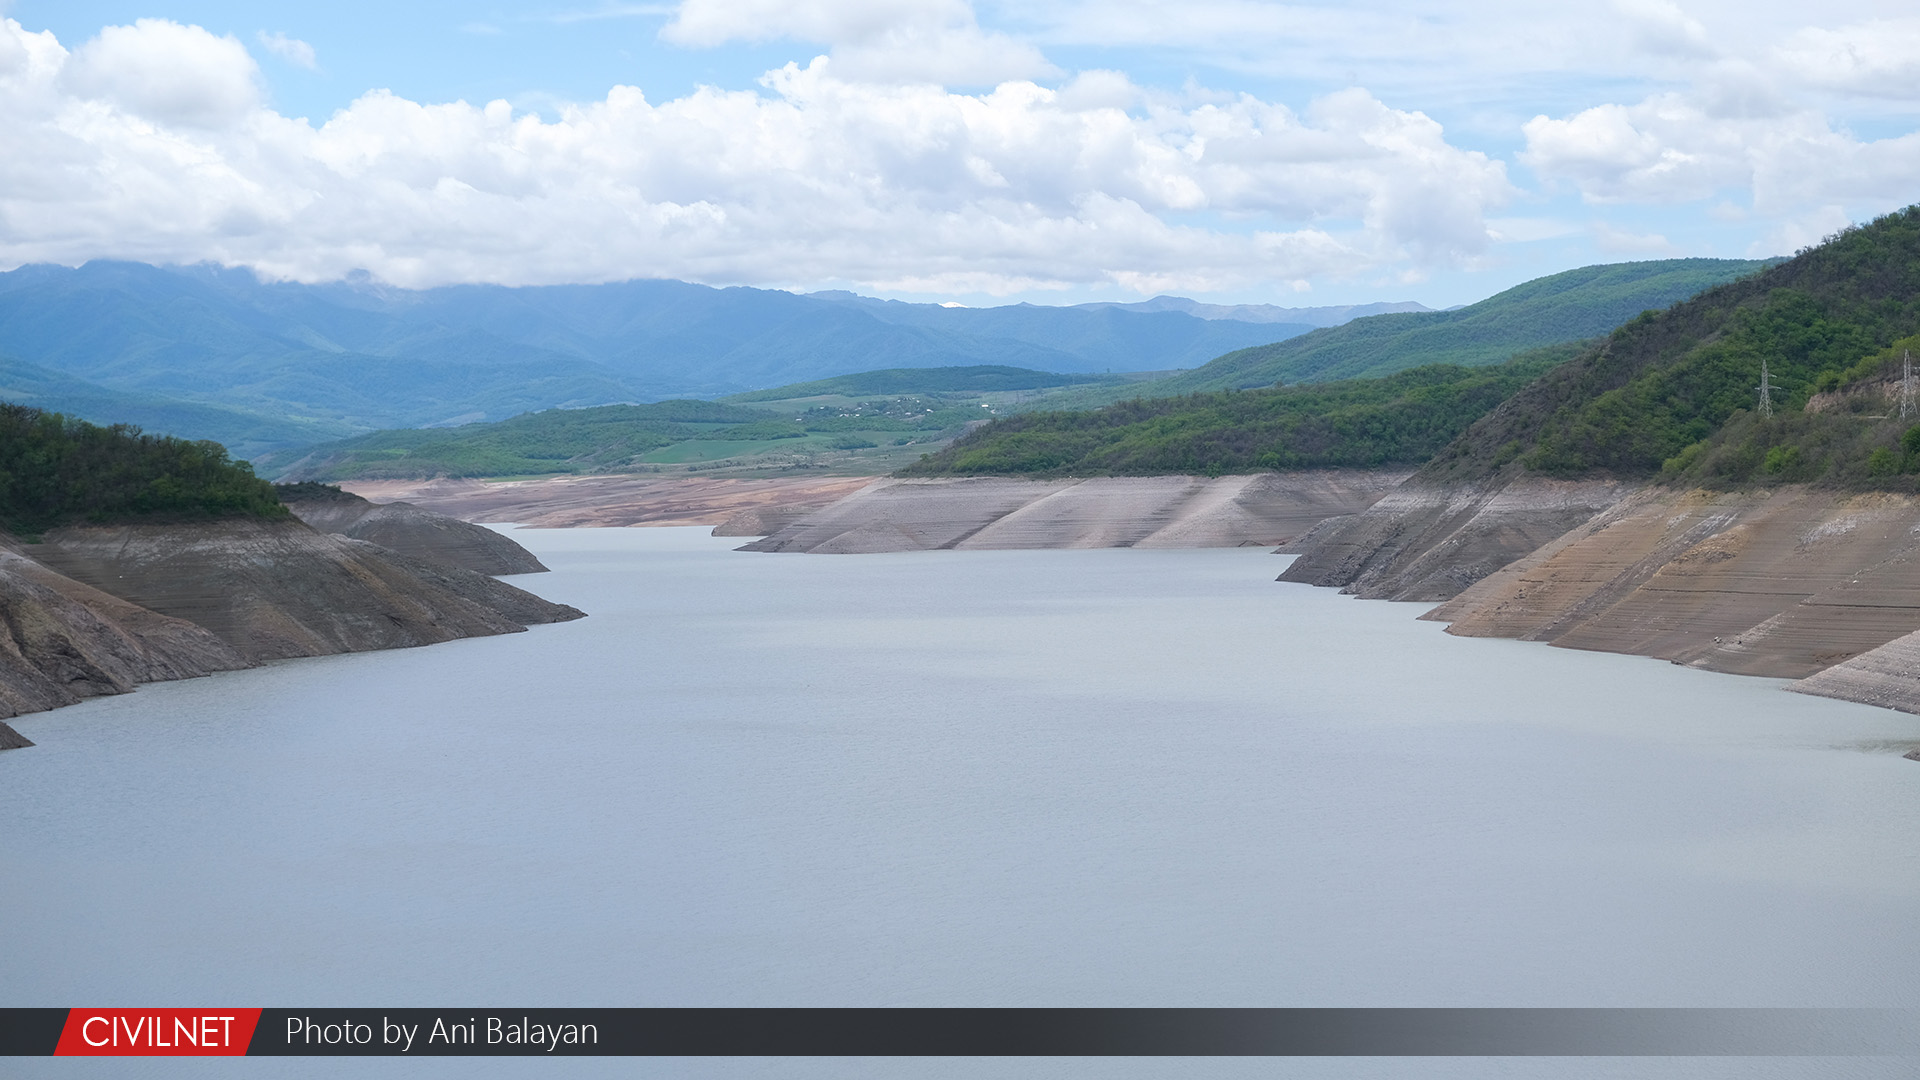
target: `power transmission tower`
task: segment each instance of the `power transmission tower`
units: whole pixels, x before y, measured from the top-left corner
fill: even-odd
[[[1903,349],[1903,375],[1901,387],[1899,414],[1903,420],[1911,417],[1915,410],[1915,385],[1913,368],[1910,351]]]
[[[1762,366],[1761,384],[1756,388],[1759,396],[1758,405],[1761,416],[1769,418],[1773,417],[1773,407],[1771,399],[1772,388],[1768,367],[1763,357]]]

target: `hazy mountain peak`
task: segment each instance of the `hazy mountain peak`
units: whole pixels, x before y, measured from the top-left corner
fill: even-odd
[[[1382,314],[1433,310],[1417,302],[1410,301],[1292,308],[1266,304],[1225,305],[1205,303],[1184,297],[1161,295],[1145,301],[1124,303],[1100,302],[1078,305],[1083,308],[1110,308],[1142,312],[1178,312],[1204,319],[1259,323],[1292,323],[1318,327],[1336,326],[1357,318]]]

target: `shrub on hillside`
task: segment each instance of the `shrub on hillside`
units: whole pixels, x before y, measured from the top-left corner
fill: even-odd
[[[0,527],[28,536],[62,524],[236,516],[279,518],[288,514],[269,483],[255,476],[249,464],[232,460],[221,444],[145,434],[131,425],[102,426],[16,404],[0,403]]]

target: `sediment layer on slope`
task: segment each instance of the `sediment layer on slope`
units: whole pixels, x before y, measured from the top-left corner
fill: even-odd
[[[1450,622],[1451,633],[1541,640],[1565,647],[1648,655],[1721,672],[1799,679],[1879,647],[1920,627],[1920,498],[1790,487],[1737,494],[1647,488],[1468,589],[1427,616]]]
[[[1911,713],[1920,713],[1920,630],[1916,630],[1845,661],[1790,684],[1787,689],[1797,692],[1892,708]],[[1920,749],[1905,756],[1920,761]]]
[[[547,478],[502,482],[454,479],[423,481],[351,481],[342,486],[375,500],[398,499],[472,522],[510,522],[542,528],[604,527],[642,525],[710,525],[726,529],[717,535],[765,535],[874,481],[874,477],[816,476],[764,478],[723,478],[642,474]]]
[[[72,704],[89,697],[128,692],[136,683],[192,677],[249,666],[248,661],[210,632],[191,623],[152,612],[58,574],[14,551],[0,551],[0,717],[10,717]]]
[[[422,576],[419,563],[403,561],[374,544],[323,534],[299,521],[232,520],[188,525],[68,527],[47,532],[40,544],[22,547],[23,552],[66,576],[150,610],[201,625],[249,661],[393,648],[524,630],[522,623],[551,622],[582,617],[577,609],[550,603],[472,572],[443,566],[436,575]],[[515,595],[517,621],[498,610],[499,589]]]
[[[420,645],[466,637],[518,632],[530,625],[582,618],[577,608],[549,602],[472,570],[317,531],[298,520],[232,519],[192,524],[67,528],[49,531],[38,544],[0,540],[0,719],[72,704],[89,697],[127,692],[140,683],[186,678],[250,666],[264,660]],[[33,745],[8,726],[0,724],[0,750]]]
[[[1361,512],[1404,478],[1403,472],[1330,471],[1221,477],[1166,476],[1037,481],[1008,478],[952,478],[880,481],[741,549],[772,552],[854,553],[939,549],[1039,549],[1043,548],[1276,546],[1290,543],[1328,518]]]
[[[1339,588],[1364,598],[1431,602],[1449,599],[1465,588],[1586,521],[1619,500],[1629,488],[1613,480],[1563,481],[1529,476],[1509,483],[1501,478],[1456,484],[1424,483],[1416,476],[1351,518],[1333,519],[1297,544],[1302,553],[1281,576],[1281,580]]]
[[[334,533],[375,544],[389,550],[432,562],[445,563],[485,575],[508,575],[543,572],[548,570],[531,552],[494,530],[404,502],[375,503],[349,492],[328,497],[291,500],[286,504],[296,516],[322,533]]]
[[[1798,486],[1736,493],[1681,490],[1597,481],[1577,483],[1524,478],[1510,483],[1435,485],[1417,477],[1360,515],[1331,521],[1299,544],[1304,552],[1281,579],[1336,586],[1369,598],[1445,601],[1421,617],[1449,623],[1449,633],[1541,641],[1564,647],[1642,655],[1721,672],[1803,680],[1794,690],[1920,712],[1920,600],[1920,497],[1881,493],[1860,494]]]

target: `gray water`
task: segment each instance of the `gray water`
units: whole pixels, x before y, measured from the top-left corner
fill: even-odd
[[[844,557],[745,554],[694,529],[516,531],[555,571],[515,582],[592,613],[585,621],[431,648],[308,660],[143,689],[15,722],[39,747],[0,755],[0,1005],[476,1005],[1920,1006],[1920,766],[1898,755],[1920,739],[1920,718],[1781,692],[1777,681],[1714,675],[1635,658],[1447,636],[1416,609],[1271,581],[1285,562],[1261,551],[936,552]],[[872,1063],[684,1062],[662,1075],[899,1075]],[[1088,1063],[921,1063],[911,1075],[1087,1075]],[[1670,1075],[1785,1075],[1786,1064],[1692,1061]],[[1325,1062],[1326,1075],[1435,1075],[1389,1063]],[[480,1063],[380,1062],[363,1069],[470,1075]],[[1586,1062],[1551,1075],[1649,1075],[1648,1066]],[[1113,1075],[1170,1075],[1162,1065],[1106,1062]],[[1532,1075],[1513,1063],[1481,1063],[1460,1075]]]

